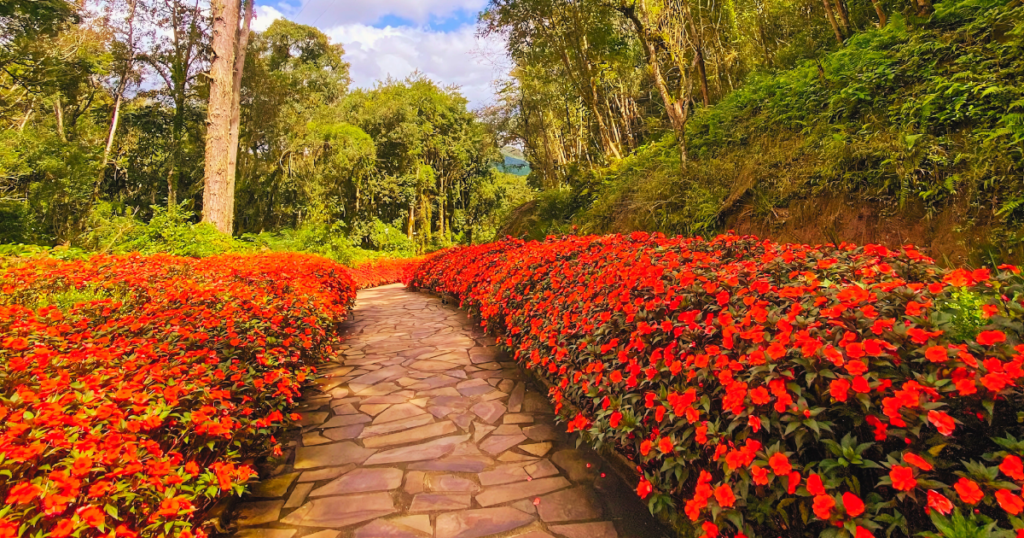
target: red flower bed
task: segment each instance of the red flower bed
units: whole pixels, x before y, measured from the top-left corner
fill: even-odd
[[[432,255],[413,258],[383,259],[367,262],[350,269],[352,275],[360,289],[376,287],[400,282],[407,283],[418,266]]]
[[[411,285],[454,294],[494,332],[524,367],[536,370],[554,385],[550,395],[573,430],[595,445],[610,445],[635,462],[642,476],[636,490],[653,511],[673,515],[686,534],[708,536],[911,536],[921,532],[951,536],[1010,536],[1023,527],[1024,441],[1024,347],[1022,340],[1024,282],[1016,268],[945,271],[910,247],[895,252],[879,246],[818,247],[775,243],[728,234],[707,241],[637,233],[629,236],[574,237],[527,243],[514,241],[457,249],[424,263]]]
[[[187,537],[204,534],[197,526],[197,516],[226,492],[239,493],[254,471],[247,463],[268,449],[281,453],[273,434],[298,418],[286,411],[352,305],[356,286],[345,268],[327,260],[306,255],[271,254],[254,256],[229,255],[198,260],[168,256],[97,256],[81,263],[34,259],[0,269],[0,501],[0,538],[39,536]]]

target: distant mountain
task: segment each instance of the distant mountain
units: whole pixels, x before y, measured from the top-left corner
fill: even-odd
[[[507,146],[501,149],[501,153],[504,159],[503,163],[496,163],[495,168],[506,173],[523,176],[529,175],[531,168],[529,162],[525,160],[525,157],[519,149],[511,146]]]

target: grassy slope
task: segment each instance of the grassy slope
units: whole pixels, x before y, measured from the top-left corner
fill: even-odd
[[[1019,257],[1023,239],[1019,231],[1024,213],[1024,6],[989,0],[949,0],[936,4],[936,15],[914,27],[896,15],[884,29],[863,32],[820,60],[786,71],[755,75],[741,88],[710,108],[700,110],[687,127],[691,161],[683,171],[670,135],[595,173],[588,185],[576,185],[572,191],[543,195],[530,218],[519,215],[519,225],[538,236],[576,224],[586,231],[601,232],[641,229],[690,234],[710,233],[730,226],[764,234],[808,240],[848,240],[923,243],[939,256],[992,245],[1001,257]],[[857,218],[878,233],[858,233]]]

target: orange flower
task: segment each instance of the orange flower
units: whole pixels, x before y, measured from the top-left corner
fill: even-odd
[[[672,439],[667,436],[660,439],[658,445],[659,450],[663,453],[667,454],[673,452],[674,449]]]
[[[14,486],[10,491],[5,502],[9,505],[24,504],[29,503],[36,499],[43,490],[37,485],[27,482],[23,482]]]
[[[915,454],[909,452],[905,453],[903,457],[906,462],[914,466],[923,471],[931,471],[933,468],[933,466],[921,457]]]
[[[1024,508],[1024,499],[1006,489],[1001,489],[995,493],[995,498],[1002,509],[1011,515],[1015,516],[1021,513]]]
[[[956,490],[962,501],[971,505],[976,504],[984,498],[984,493],[975,482],[969,479],[961,477],[954,486],[955,491]]]
[[[1004,342],[1006,341],[1006,335],[1001,331],[994,330],[990,331],[983,331],[977,335],[977,342],[982,345],[989,346]]]
[[[830,384],[830,395],[836,400],[840,402],[846,402],[848,398],[848,393],[852,383],[845,379],[835,379]]]
[[[822,494],[814,497],[813,506],[813,511],[817,517],[823,520],[829,520],[831,517],[831,511],[836,505],[834,498],[830,495]]]
[[[792,467],[787,456],[781,452],[777,452],[770,457],[768,461],[769,464],[776,475],[787,475],[792,469]]]
[[[650,440],[645,440],[641,443],[640,452],[643,456],[647,456],[650,452],[652,448],[653,444]]]
[[[732,490],[728,484],[724,484],[714,489],[714,495],[717,502],[723,507],[733,507],[736,499]]]
[[[848,516],[852,517],[856,517],[864,513],[865,507],[864,502],[856,495],[850,492],[845,492],[842,496],[843,505]]]
[[[76,510],[75,512],[83,523],[90,527],[99,527],[103,525],[105,520],[104,512],[99,508],[95,506],[85,506]]]
[[[894,488],[901,491],[910,491],[916,488],[917,484],[917,481],[911,468],[898,465],[894,465],[889,474]]]
[[[952,417],[942,411],[933,411],[928,412],[928,419],[942,435],[947,436],[951,435],[955,428],[955,423]]]
[[[650,495],[653,490],[653,488],[650,482],[646,480],[646,478],[642,477],[636,489],[637,493],[641,499],[646,499],[647,496]]]
[[[929,490],[927,496],[927,507],[933,509],[944,515],[951,513],[953,506],[947,497],[933,490]]]
[[[753,480],[756,485],[765,485],[769,482],[768,472],[767,470],[754,464],[751,468],[751,472]]]
[[[826,490],[820,477],[818,474],[811,474],[807,480],[806,487],[809,492],[813,495],[821,495],[826,493]]]
[[[943,363],[948,360],[948,356],[947,351],[945,347],[937,346],[933,346],[926,350],[925,356],[930,362],[937,363]]]
[[[999,466],[999,469],[1006,475],[1019,481],[1024,480],[1024,465],[1019,457],[1012,455],[1007,455]]]

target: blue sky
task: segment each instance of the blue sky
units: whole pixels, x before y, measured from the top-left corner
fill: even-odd
[[[499,40],[477,38],[475,26],[478,14],[486,4],[486,0],[334,0],[257,0],[257,14],[256,29],[265,29],[274,19],[282,17],[304,24],[314,25],[345,47],[354,83],[357,87],[372,87],[374,82],[388,76],[403,78],[417,70],[442,83],[459,85],[473,108],[493,103],[492,81],[504,77],[509,71],[502,44]]]

